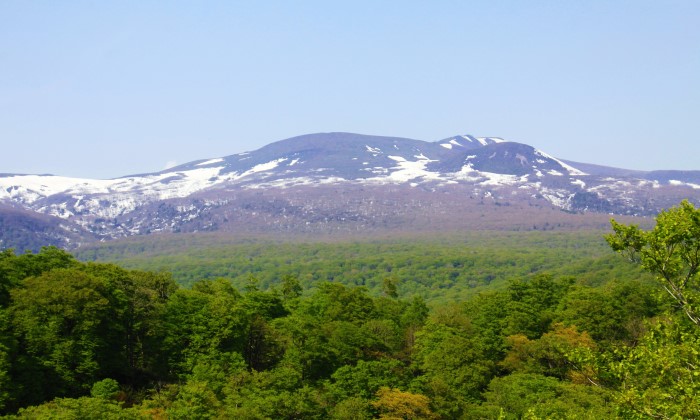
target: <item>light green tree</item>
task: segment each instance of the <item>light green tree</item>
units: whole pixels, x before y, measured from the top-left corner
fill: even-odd
[[[377,400],[371,403],[379,412],[379,418],[389,420],[412,419],[430,419],[436,417],[430,409],[430,399],[424,395],[407,392],[394,388],[382,387],[376,392]]]
[[[606,240],[614,250],[641,264],[644,268],[654,274],[664,289],[677,303],[691,321],[696,325],[700,326],[700,283],[697,273],[700,268],[700,211],[687,201],[682,201],[680,205],[662,212],[656,218],[656,225],[652,230],[644,231],[636,225],[624,225],[612,220],[611,222],[614,233],[606,236]]]
[[[700,394],[700,383],[697,379],[700,374],[700,341],[697,328],[700,324],[700,282],[698,274],[700,267],[700,211],[687,201],[683,201],[677,206],[658,214],[654,229],[645,231],[634,225],[625,225],[612,221],[613,233],[605,237],[612,249],[623,254],[655,275],[658,281],[680,310],[650,324],[650,329],[633,349],[618,349],[608,364],[608,371],[619,383],[617,399],[621,415],[627,418],[695,418],[700,412],[700,404],[696,396]]]

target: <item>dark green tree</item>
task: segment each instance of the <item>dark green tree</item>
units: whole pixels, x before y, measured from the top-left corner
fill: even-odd
[[[560,301],[574,282],[573,278],[568,277],[556,280],[551,274],[538,274],[527,280],[513,280],[509,282],[507,290],[509,299],[507,303],[507,314],[504,319],[504,331],[506,335],[517,334],[523,334],[530,338],[536,338],[548,331],[554,317],[554,313]]]
[[[460,307],[452,306],[435,313],[422,329],[417,333],[412,366],[419,374],[415,386],[431,399],[440,415],[451,418],[460,418],[467,403],[478,401],[482,392],[495,373],[495,363],[488,359],[486,352],[487,347],[474,330],[468,317],[460,311]]]
[[[120,348],[112,339],[116,321],[113,309],[110,305],[109,287],[103,280],[77,269],[53,269],[37,277],[31,277],[24,280],[22,288],[12,289],[12,302],[9,309],[20,347],[21,354],[15,365],[26,374],[33,371],[43,376],[19,379],[23,386],[22,400],[36,403],[55,396],[74,396],[86,391],[97,380],[106,373],[105,369],[118,355]]]
[[[20,255],[16,255],[14,250],[10,249],[0,252],[0,308],[9,305],[10,290],[20,285],[22,280],[31,276],[38,276],[43,273],[52,269],[75,267],[79,265],[72,255],[56,247],[43,247],[38,254],[27,253]]]
[[[397,286],[398,280],[393,277],[385,277],[382,283],[382,292],[384,296],[391,298],[397,298],[398,296]]]
[[[282,276],[282,295],[285,300],[289,300],[297,298],[301,295],[303,290],[298,278],[299,277],[289,274]]]
[[[222,353],[237,352],[243,354],[246,341],[246,332],[249,326],[250,318],[242,304],[242,297],[227,281],[226,280],[203,281],[195,284],[191,290],[180,289],[171,295],[165,309],[163,326],[165,333],[163,344],[162,355],[166,358],[164,362],[176,376],[183,376],[189,374],[201,358],[221,358]]]

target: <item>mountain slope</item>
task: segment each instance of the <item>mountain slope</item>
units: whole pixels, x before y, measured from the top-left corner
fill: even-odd
[[[632,171],[560,160],[530,146],[492,137],[457,136],[433,142],[401,138],[342,133],[317,133],[281,140],[254,151],[217,158],[196,161],[163,171],[108,180],[81,179],[47,175],[0,175],[0,203],[5,203],[5,215],[18,209],[55,227],[62,221],[64,228],[51,231],[67,244],[157,232],[200,231],[235,231],[254,230],[304,232],[363,229],[419,229],[430,224],[445,227],[460,217],[460,210],[485,202],[506,204],[525,209],[549,207],[570,212],[593,212],[638,215],[651,215],[686,198],[696,202],[700,188],[700,171]],[[2,239],[4,246],[17,246],[6,233],[32,229],[36,224],[23,224],[8,216]]]
[[[90,234],[83,231],[69,221],[60,218],[6,205],[0,205],[0,249],[13,248],[20,252],[27,250],[35,251],[44,246],[56,246],[64,248],[69,248],[93,238]]]

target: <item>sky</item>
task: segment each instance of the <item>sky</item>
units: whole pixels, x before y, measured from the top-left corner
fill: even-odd
[[[435,141],[459,134],[498,137],[531,145],[561,159],[639,170],[668,169],[700,170],[700,1],[593,0],[581,1],[465,1],[354,0],[350,1],[34,1],[0,0],[0,173],[35,173],[103,179],[156,171],[198,159],[219,157],[256,149],[275,141],[307,133],[341,131]]]

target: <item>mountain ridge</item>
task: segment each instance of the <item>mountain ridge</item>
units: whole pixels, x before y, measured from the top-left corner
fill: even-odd
[[[558,159],[529,145],[507,141],[501,138],[459,135],[432,142],[399,137],[377,136],[340,132],[306,134],[277,141],[255,150],[215,158],[195,160],[166,170],[105,180],[96,180],[48,175],[0,174],[0,203],[24,210],[26,218],[33,214],[54,218],[50,225],[67,231],[60,243],[75,246],[86,242],[152,233],[206,230],[240,231],[256,226],[260,229],[304,230],[322,226],[344,229],[376,227],[373,218],[387,225],[414,229],[431,218],[440,218],[439,226],[459,217],[460,210],[444,201],[454,199],[465,208],[485,200],[528,208],[540,206],[567,212],[649,216],[686,198],[697,202],[700,189],[700,171],[636,171]],[[344,209],[328,191],[346,191]],[[0,237],[0,246],[12,246],[10,238]],[[438,216],[429,212],[438,208],[451,213]],[[420,197],[420,204],[406,205],[416,198]],[[404,216],[391,218],[399,208]]]

